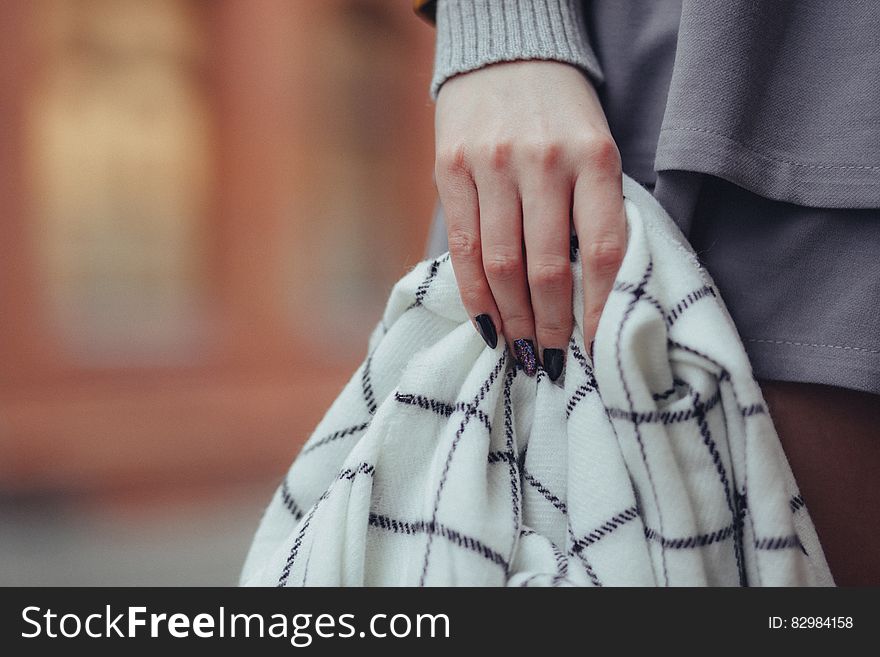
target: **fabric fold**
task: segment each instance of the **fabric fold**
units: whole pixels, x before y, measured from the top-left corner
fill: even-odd
[[[265,511],[241,575],[242,585],[427,586],[583,585],[588,586],[788,586],[833,585],[831,573],[733,323],[709,276],[676,226],[648,191],[626,176],[623,189],[629,231],[627,252],[601,318],[591,359],[583,342],[581,269],[573,259],[575,329],[567,349],[565,373],[554,383],[541,368],[533,379],[516,368],[503,340],[493,351],[479,337],[462,305],[448,254],[419,264],[398,282],[369,341],[367,356],[304,446]]]

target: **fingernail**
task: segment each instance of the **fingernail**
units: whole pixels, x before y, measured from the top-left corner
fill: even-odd
[[[594,360],[593,352],[594,350],[594,342],[592,339],[589,346],[589,353],[591,361]]]
[[[556,381],[562,373],[564,361],[564,355],[562,349],[550,348],[545,348],[543,352],[543,365],[551,381]]]
[[[488,314],[481,314],[475,317],[475,320],[479,328],[479,332],[486,343],[492,350],[497,346],[497,333],[493,322],[491,318]]]
[[[532,376],[536,373],[537,365],[533,342],[528,339],[521,338],[514,341],[514,354],[516,359],[523,369],[526,375]]]

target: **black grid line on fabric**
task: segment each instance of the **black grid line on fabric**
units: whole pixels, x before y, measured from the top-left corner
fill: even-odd
[[[677,388],[674,384],[673,386],[666,390],[662,392],[658,393],[652,393],[652,399],[655,401],[663,401],[671,396],[677,392]]]
[[[805,507],[805,501],[803,497],[799,492],[790,499],[789,503],[792,513],[796,513],[800,509]]]
[[[712,286],[708,285],[703,286],[689,293],[666,313],[665,316],[667,327],[671,327],[682,315],[686,309],[701,299],[709,297],[717,298],[716,292]]]
[[[652,399],[655,401],[662,401],[667,399],[671,396],[676,393],[679,387],[683,387],[686,388],[688,393],[692,394],[694,390],[692,386],[687,381],[673,376],[673,386],[663,392],[657,393],[652,393]]]
[[[523,469],[523,479],[539,492],[542,497],[563,514],[566,516],[568,512],[566,503],[553,493],[541,482],[528,471]]]
[[[581,401],[586,397],[588,393],[596,390],[587,383],[580,383],[572,394],[566,405],[566,418],[569,418],[579,403]]]
[[[730,373],[721,363],[699,350],[670,338],[667,341],[669,346],[682,350],[704,359],[713,365],[718,369],[718,374],[717,374],[719,381],[723,381],[730,380]]]
[[[287,559],[280,575],[277,587],[286,587],[293,564],[298,554],[306,532],[317,509],[320,504],[329,494],[329,488],[322,494],[311,508],[303,521],[299,531],[292,545]]]
[[[581,367],[586,378],[584,382],[578,385],[566,404],[566,418],[569,418],[577,406],[589,393],[598,391],[598,385],[595,378],[593,369],[585,357],[580,350],[573,336],[570,340],[569,346],[575,359]]]
[[[718,296],[714,288],[707,284],[690,292],[673,306],[668,312],[661,302],[652,295],[646,292],[642,294],[640,300],[650,303],[659,312],[667,326],[670,327],[684,314],[685,310],[701,299],[705,298]],[[630,282],[616,281],[611,289],[616,292],[631,293],[637,288],[637,285]]]
[[[361,463],[356,468],[350,469],[345,469],[340,472],[337,477],[338,480],[346,479],[350,481],[354,479],[359,474],[365,474],[371,476],[375,474],[375,469],[373,465],[366,463]]]
[[[442,524],[426,520],[406,521],[371,512],[369,516],[369,525],[384,530],[399,534],[413,535],[422,534],[437,535],[455,545],[475,553],[489,561],[503,568],[505,574],[509,572],[509,563],[501,554],[489,547],[479,540]]]
[[[546,372],[541,363],[540,362],[536,364],[536,371],[534,379],[537,385],[541,383],[546,379],[550,379]],[[518,363],[516,369],[521,369],[521,367]]]
[[[523,469],[528,446],[526,445],[521,452],[517,455],[508,449],[500,450],[495,450],[487,454],[487,462],[490,464],[505,463],[514,463],[518,465],[520,471]]]
[[[638,300],[643,300],[652,304],[661,314],[665,319],[669,314],[657,300],[637,285],[628,282],[616,281],[613,287],[613,291],[628,292],[635,296],[638,291]],[[718,377],[719,381],[730,380],[730,372],[721,363],[700,351],[669,338],[668,345],[678,348],[703,358],[718,368],[719,372]],[[717,296],[713,288],[707,284],[688,294],[677,306],[681,306],[672,322],[676,320],[697,300],[711,296]],[[743,412],[744,417],[759,414],[767,411],[761,404],[755,404],[746,407],[739,402],[735,389],[732,390],[738,406]]]
[[[569,553],[575,556],[580,562],[591,581],[594,586],[599,587],[603,586],[602,582],[595,571],[586,555],[585,550],[580,550],[578,551],[569,551]],[[570,523],[568,524],[568,534],[571,544],[574,544],[575,540]]]
[[[298,555],[304,538],[313,517],[320,505],[329,495],[333,487],[332,483],[312,506],[302,523],[296,538],[292,545],[278,582],[277,586],[282,587],[286,586],[293,565]],[[363,462],[352,468],[347,468],[340,471],[334,481],[345,480],[352,481],[356,476],[363,474],[372,477],[375,473],[374,465]]]
[[[734,522],[737,528],[738,533],[738,539],[742,544],[743,538],[742,533],[744,529],[746,516],[749,510],[747,498],[745,494],[745,489],[741,492],[733,489],[734,506],[736,510],[736,516]]]
[[[768,413],[766,406],[762,403],[758,402],[745,406],[741,405],[736,397],[735,390],[732,389],[739,411],[744,418]],[[661,393],[656,393],[652,394],[652,398],[656,401],[660,401],[667,398],[675,392],[676,388],[674,387]],[[687,388],[690,394],[695,394],[695,389],[687,382],[677,378],[673,380],[675,386],[682,386]],[[710,404],[714,405],[720,398],[721,392],[719,387],[711,397],[707,399],[706,404]],[[725,370],[718,376],[719,382],[730,380],[730,374]]]
[[[298,521],[305,515],[305,511],[297,504],[293,497],[289,487],[286,475],[282,482],[280,491],[282,503],[288,510],[294,518],[294,519]]]
[[[435,279],[438,273],[440,265],[449,260],[449,254],[446,253],[431,262],[428,273],[425,278],[420,284],[416,290],[414,300],[407,310],[421,306],[428,291],[431,285]]]
[[[551,581],[551,585],[556,587],[566,580],[568,575],[568,560],[566,556],[555,544],[551,542],[552,552],[553,550],[557,571]]]
[[[572,354],[583,370],[588,382],[589,386],[596,388],[598,387],[594,374],[594,370],[580,349],[573,336],[570,340],[570,347],[572,351]]]
[[[740,411],[743,417],[749,417],[753,416],[767,413],[767,409],[763,404],[759,403],[755,403],[745,407],[740,407]]]
[[[517,463],[517,456],[508,450],[496,450],[488,453],[488,464],[503,463]]]
[[[665,309],[659,301],[645,290],[642,290],[639,300],[651,304],[658,312],[661,316],[665,317],[666,313]],[[613,292],[632,293],[637,289],[638,285],[630,282],[619,281],[615,281],[612,288]]]
[[[521,531],[522,523],[522,496],[520,486],[520,474],[522,467],[516,456],[516,445],[514,440],[511,389],[518,372],[518,368],[512,368],[506,373],[502,393],[504,422],[505,444],[508,467],[509,485],[514,536],[511,542],[511,552],[508,556],[508,560],[512,560],[516,542],[516,534]],[[505,345],[505,354],[508,349]]]
[[[454,437],[442,471],[435,497],[431,520],[431,526],[438,525],[439,506],[449,473],[451,462],[459,442],[470,419],[475,416],[475,411],[483,400],[501,371],[507,363],[507,348],[505,350],[486,380],[482,384],[466,412]],[[434,534],[429,531],[422,571],[419,583],[420,586],[424,586],[426,580]]]
[[[607,407],[609,417],[642,424],[653,423],[672,424],[687,421],[695,418],[695,411],[693,407],[676,411],[661,410],[641,411],[630,412],[624,409],[613,407]],[[739,410],[743,417],[749,417],[766,413],[766,407],[760,403],[756,403],[744,407],[740,405]],[[719,387],[714,393],[703,402],[705,411],[712,410],[721,400],[721,391]],[[668,391],[653,395],[656,400],[668,397]],[[692,389],[693,395],[697,392]]]
[[[795,534],[791,536],[773,537],[755,540],[755,545],[757,549],[773,550],[778,549],[782,549],[790,547],[799,547],[806,553],[799,539]],[[302,517],[302,512],[292,499],[287,483],[286,478],[282,483],[282,501],[295,517]],[[371,414],[375,412],[375,399],[372,392],[372,388],[369,376],[369,358],[365,368],[363,380],[365,381],[364,390],[364,398],[370,408],[370,399],[372,399],[372,407]],[[489,462],[507,462],[512,468],[515,464],[515,458],[512,450],[504,451],[498,451],[489,453]],[[729,379],[729,373],[722,367],[712,359],[696,350],[671,340],[670,344],[676,347],[681,348],[693,353],[697,354],[715,364],[722,370],[720,376],[720,380]],[[659,542],[668,541],[686,541],[690,540],[699,542],[701,540],[723,531],[724,530],[718,530],[709,534],[701,535],[694,537],[686,537],[679,539],[667,539],[661,536],[659,532],[655,532],[653,539]],[[767,412],[766,408],[761,404],[752,404],[748,406],[739,406],[741,413],[746,417]],[[432,276],[431,274],[419,287],[420,289],[425,288],[420,297],[417,290],[417,299],[419,303],[430,286],[430,282],[436,274],[435,270]],[[689,302],[684,305],[680,311],[679,310],[673,319],[674,322],[694,301],[707,296],[711,293],[707,292],[700,297],[689,300],[687,296],[684,300]],[[437,530],[434,521],[416,521],[424,526],[424,532],[431,534]],[[789,501],[793,512],[803,505],[803,499],[798,494]],[[744,509],[745,495],[742,495],[743,503],[742,507],[738,504],[735,505],[737,508],[735,515],[738,519],[742,516],[742,509]],[[633,292],[636,302],[639,298],[638,293],[638,286],[627,291]],[[464,403],[460,402],[456,406],[461,408],[455,408],[452,410],[464,410]],[[736,521],[724,529],[736,530]],[[643,283],[647,283],[647,278],[649,274],[652,263],[649,263],[648,273],[646,271],[646,279]],[[612,409],[612,412],[617,411],[623,413],[627,413],[622,409]],[[424,566],[426,570],[428,563],[428,557],[426,553],[426,558]],[[427,398],[422,398],[428,401],[433,401],[440,405],[444,402],[436,402],[436,400],[427,400]],[[643,291],[642,297],[650,296]],[[318,442],[321,443],[327,441],[328,437]],[[711,397],[703,404],[708,404],[712,398]],[[481,413],[486,417],[484,413],[477,408],[476,410]],[[354,477],[354,473],[349,477],[345,477],[350,479]],[[587,563],[588,572],[592,570]],[[293,509],[287,502],[294,504]],[[718,396],[720,391],[712,396],[714,397]],[[439,500],[440,490],[438,490],[438,502]],[[585,358],[582,365],[586,366]],[[665,570],[665,556],[664,558],[664,572]],[[427,410],[439,411],[430,408]],[[734,493],[738,498],[739,496],[735,491]],[[487,423],[487,428],[492,429]],[[317,443],[312,448],[319,446]],[[309,517],[305,524],[308,525]],[[694,412],[697,409],[689,409]],[[366,423],[362,426],[366,426],[370,423]],[[714,296],[713,290],[710,295]],[[485,425],[488,421],[488,418],[486,418]],[[325,497],[323,495],[319,502]],[[626,312],[623,318],[626,319]],[[734,389],[734,396],[737,394]],[[574,345],[576,350],[578,345]],[[517,476],[516,481],[520,480]],[[695,414],[690,417],[696,417]],[[452,458],[450,452],[449,458]],[[646,536],[648,531],[646,527]],[[645,284],[641,284],[643,288]],[[720,538],[716,540],[724,540]],[[347,430],[340,430],[343,432]],[[456,530],[449,530],[454,532]],[[423,571],[423,578],[425,573]],[[705,407],[703,410],[707,410]],[[527,476],[524,472],[524,476]]]
[[[362,373],[361,380],[362,393],[365,404],[370,415],[374,415],[377,409],[374,392],[372,386],[371,374],[372,354],[365,361]]]
[[[631,292],[632,297],[628,303],[618,327],[615,343],[616,364],[619,376],[631,413],[635,412],[634,404],[631,391],[624,370],[622,362],[622,340],[624,327],[627,321],[632,314],[636,305],[643,294],[653,270],[653,260],[649,259],[644,273],[638,285]],[[634,423],[633,428],[644,467],[646,471],[657,511],[661,533],[663,526],[662,512],[657,490],[652,471],[647,456],[639,423]],[[669,577],[664,546],[661,542],[661,559],[665,586],[669,586]]]
[[[572,554],[576,554],[610,534],[618,528],[639,517],[638,507],[634,505],[621,512],[614,515],[595,529],[587,533],[580,538],[573,539],[570,551]]]
[[[701,351],[669,338],[668,343],[672,347],[677,348],[700,357],[713,364],[719,371],[718,377],[720,381],[730,380],[730,372],[717,361]],[[747,407],[741,403],[737,393],[735,387],[730,388],[737,406],[741,411]],[[752,514],[747,514],[747,518],[752,530],[753,535],[757,535]],[[744,490],[741,496],[737,496],[737,501],[741,501],[744,506],[746,502],[746,491]],[[760,560],[756,565],[760,587],[762,578],[760,570]],[[759,415],[759,413],[752,413],[750,416],[743,413],[743,417],[747,417],[755,415]],[[745,472],[745,480],[747,483],[748,477],[748,471]],[[750,436],[746,431],[746,441]]]
[[[805,555],[807,553],[799,538],[796,534],[779,537],[768,537],[754,540],[754,547],[759,550],[767,550],[772,551],[786,549],[800,549]]]
[[[748,500],[747,493],[749,470],[745,469],[743,488],[742,492],[737,494],[737,503],[742,507],[743,511],[741,517],[748,520],[752,533],[753,539],[757,538],[758,534],[752,512],[746,513],[748,509]],[[758,586],[763,586],[763,576],[761,572],[761,560],[756,558],[755,561],[755,569],[757,574]],[[748,433],[746,433],[746,442],[748,439]],[[746,444],[746,451],[749,449]]]
[[[648,421],[660,421],[665,423],[695,419],[704,441],[709,450],[725,491],[725,496],[733,518],[731,525],[735,553],[742,585],[746,585],[743,554],[742,535],[745,511],[745,495],[738,495],[735,491],[731,492],[724,468],[718,457],[717,448],[713,451],[713,442],[705,418],[705,413],[720,401],[720,387],[710,398],[701,403],[698,392],[691,389],[694,399],[694,406],[680,414],[657,411],[646,413],[628,413],[621,409],[606,409],[610,416],[629,420],[633,422],[638,437],[638,423]],[[668,312],[664,311],[662,304],[644,291],[644,285],[634,285],[630,283],[616,282],[614,290],[632,293],[635,301],[645,300],[660,311],[669,327],[690,307],[702,298],[718,297],[711,285],[705,285],[689,293]],[[719,363],[698,350],[669,339],[669,344],[704,358],[719,369],[718,382],[730,380],[730,373]],[[759,402],[746,406],[740,404],[734,389],[733,392],[737,406],[744,418],[767,413],[766,407]],[[654,396],[655,400],[663,399],[674,393],[674,389]],[[623,331],[620,325],[618,336]],[[622,377],[622,368],[618,365]]]
[[[697,412],[694,407],[673,411],[660,410],[646,411],[630,411],[614,407],[607,407],[609,417],[616,419],[626,420],[635,424],[647,424],[654,423],[671,424],[684,422],[696,418]],[[712,410],[720,401],[722,395],[719,388],[711,397],[707,398],[703,405],[704,411]]]
[[[514,532],[521,531],[521,507],[520,478],[519,471],[521,467],[520,463],[524,460],[524,450],[522,455],[518,457],[515,451],[515,443],[513,433],[511,393],[511,386],[518,373],[519,368],[510,368],[505,375],[503,393],[505,436],[506,449],[489,452],[487,456],[487,464],[507,463],[509,471],[509,480]],[[508,558],[509,562],[513,557],[512,552]]]
[[[527,588],[531,582],[541,577],[541,574],[537,573],[531,575],[521,582],[519,586],[522,588]]]
[[[706,417],[707,410],[698,393],[694,393],[693,406],[698,429],[704,444],[709,452],[723,488],[726,501],[732,516],[732,522],[734,530],[734,553],[739,573],[741,586],[747,586],[747,576],[744,563],[743,535],[741,504],[745,504],[745,497],[736,496],[732,495],[732,487],[721,455],[711,434]]]
[[[732,523],[723,528],[707,533],[683,537],[673,538],[665,537],[659,532],[649,527],[645,527],[645,536],[648,540],[657,542],[667,548],[672,549],[689,549],[703,547],[732,538],[736,531],[735,523]]]
[[[455,412],[473,412],[490,433],[492,430],[491,422],[487,414],[479,408],[471,408],[471,405],[465,402],[460,402],[453,404],[416,394],[395,392],[395,400],[406,405],[412,405],[432,412],[445,417],[449,417]]]
[[[580,560],[592,583],[597,587],[603,587],[603,585],[597,574],[583,552],[579,552],[576,556]]]
[[[365,430],[369,427],[370,422],[365,422],[358,425],[354,425],[337,431],[322,438],[310,444],[304,446],[300,453],[301,456],[313,451],[333,442],[356,434]]]

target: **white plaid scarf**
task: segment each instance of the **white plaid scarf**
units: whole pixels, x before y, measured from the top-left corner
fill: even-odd
[[[736,329],[709,276],[674,223],[646,190],[625,176],[624,192],[629,231],[627,252],[599,324],[593,362],[583,344],[581,267],[573,257],[575,330],[567,349],[565,376],[553,383],[541,368],[533,379],[517,369],[503,341],[490,350],[474,329],[462,304],[448,255],[418,265],[398,282],[369,341],[368,355],[300,452],[267,508],[240,577],[244,585],[471,585],[752,586],[833,585],[833,580]]]

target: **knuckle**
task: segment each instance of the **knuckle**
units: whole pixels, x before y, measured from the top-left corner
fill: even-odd
[[[546,141],[529,143],[523,147],[524,159],[531,165],[543,171],[551,172],[557,170],[563,163],[565,159],[566,148],[564,144],[558,141]]]
[[[448,241],[449,251],[452,256],[457,259],[475,259],[479,257],[481,247],[479,236],[475,233],[462,228],[452,228],[448,234]]]
[[[491,254],[485,259],[484,266],[486,273],[491,279],[499,281],[509,281],[521,276],[523,269],[523,260],[522,256],[514,253],[496,252]]]
[[[592,271],[601,275],[613,275],[617,273],[624,256],[624,246],[617,241],[607,240],[598,240],[590,243],[587,248],[586,257],[588,265]]]
[[[598,170],[615,174],[621,170],[621,158],[615,142],[610,136],[600,136],[589,139],[582,147],[584,159],[590,167]]]
[[[484,153],[483,157],[488,163],[491,169],[495,171],[505,171],[510,167],[514,148],[513,143],[509,140],[502,140],[491,145],[484,147]]]
[[[435,179],[440,180],[458,176],[468,171],[468,148],[463,144],[458,144],[444,148],[438,152],[435,162]]]
[[[501,315],[504,326],[510,329],[512,338],[520,337],[531,333],[533,328],[533,318],[527,309],[517,309],[513,310],[509,310]]]
[[[459,291],[463,304],[468,308],[482,312],[486,310],[488,300],[491,299],[488,289],[481,285],[473,283],[465,283],[459,283]]]
[[[539,341],[547,343],[554,342],[561,342],[567,340],[571,332],[571,322],[565,322],[558,319],[550,318],[542,318],[537,321],[536,331]]]
[[[545,261],[540,261],[529,265],[529,280],[531,285],[541,289],[546,289],[559,290],[568,285],[571,277],[570,263],[566,260],[549,260]]]

